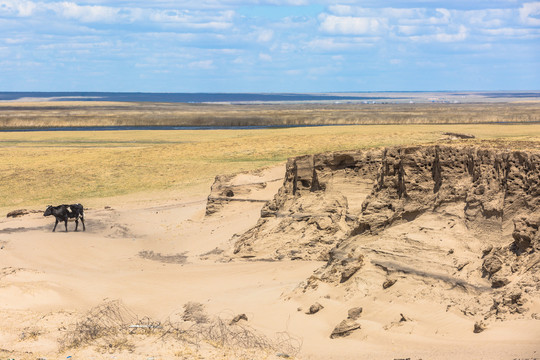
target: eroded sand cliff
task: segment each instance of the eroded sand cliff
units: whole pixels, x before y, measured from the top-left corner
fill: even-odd
[[[236,240],[234,255],[245,258],[323,260],[327,263],[296,289],[302,292],[317,291],[321,284],[329,284],[343,289],[345,296],[368,296],[396,285],[396,296],[411,302],[426,295],[431,299],[481,321],[540,316],[529,312],[528,303],[537,299],[540,291],[540,231],[540,153],[468,146],[428,146],[424,147],[402,147],[302,156],[288,161],[283,185],[273,200],[263,207],[258,224]],[[399,291],[397,284],[408,283],[415,290]]]

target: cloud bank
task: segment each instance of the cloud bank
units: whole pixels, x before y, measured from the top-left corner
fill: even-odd
[[[540,83],[540,2],[502,0],[469,2],[463,1],[386,1],[384,8],[376,1],[344,1],[340,2],[296,0],[205,0],[196,2],[164,0],[149,1],[107,0],[63,1],[0,0],[0,91],[36,90],[161,91],[351,91],[359,90],[536,89]]]

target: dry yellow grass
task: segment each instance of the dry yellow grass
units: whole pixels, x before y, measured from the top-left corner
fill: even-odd
[[[244,105],[222,104],[147,103],[93,102],[36,102],[32,103],[0,102],[0,128],[88,126],[223,126],[329,124],[425,124],[460,123],[540,122],[540,102],[467,103],[457,104],[365,104],[353,103],[345,104],[313,103],[287,104],[248,104]]]
[[[523,125],[366,125],[254,130],[138,131],[0,132],[0,208],[5,211],[23,207],[43,207],[48,204],[79,202],[88,199],[159,190],[180,189],[199,184],[209,184],[216,175],[254,169],[284,161],[291,156],[320,152],[396,145],[434,143],[440,140],[442,132],[448,131],[474,134],[479,141],[498,141],[500,146],[512,141],[511,147],[538,147],[540,143],[540,125],[535,124]]]

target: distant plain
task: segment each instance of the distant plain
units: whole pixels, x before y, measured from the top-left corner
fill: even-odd
[[[0,135],[0,193],[10,195],[0,197],[0,209],[106,197],[151,191],[158,191],[200,186],[207,188],[216,175],[254,169],[283,162],[289,157],[313,153],[385,146],[435,143],[440,142],[444,132],[470,133],[476,137],[475,142],[513,143],[512,147],[537,147],[540,140],[540,104],[538,92],[524,92],[456,93],[392,93],[324,94],[317,95],[324,99],[343,98],[347,101],[328,100],[320,101],[221,102],[207,103],[97,101],[101,99],[145,98],[167,99],[191,94],[124,94],[2,93],[0,106]],[[102,131],[106,127],[158,128],[177,127],[201,127],[209,130],[126,130]],[[249,94],[203,94],[206,98],[228,100],[259,99]],[[290,94],[258,94],[264,99],[296,98]],[[269,127],[265,129],[215,130],[232,127]],[[46,131],[57,128],[71,129],[76,127],[89,131]]]
[[[448,103],[444,102],[426,103],[368,103],[358,102],[338,103],[334,102],[314,103],[247,103],[241,104],[219,103],[200,103],[196,104],[180,103],[77,101],[24,102],[0,102],[0,129],[71,127],[144,126],[228,127],[233,126],[271,126],[368,124],[372,125],[391,124],[455,124],[478,123],[523,123],[540,122],[540,101],[483,102]]]

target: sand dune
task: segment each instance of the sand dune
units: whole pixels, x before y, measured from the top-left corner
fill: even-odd
[[[54,221],[37,213],[0,220],[0,357],[23,359],[72,357],[82,359],[114,357],[118,359],[265,358],[276,359],[291,356],[301,359],[374,359],[537,358],[540,351],[540,302],[533,296],[527,296],[526,311],[499,320],[490,318],[483,332],[473,333],[474,325],[483,319],[483,310],[492,299],[481,294],[493,292],[490,280],[475,275],[482,266],[482,240],[471,235],[464,219],[426,212],[406,221],[400,221],[380,233],[356,235],[354,244],[345,245],[342,251],[362,255],[359,266],[346,281],[313,281],[313,276],[330,279],[344,275],[333,260],[343,255],[330,251],[339,239],[348,237],[346,229],[334,226],[358,226],[362,203],[367,199],[374,203],[370,181],[320,174],[319,182],[327,184],[324,192],[304,192],[302,196],[288,199],[296,204],[296,213],[331,211],[327,221],[323,217],[295,218],[278,232],[263,223],[269,219],[269,206],[260,200],[271,200],[288,185],[283,183],[285,165],[256,172],[218,178],[208,195],[175,194],[168,199],[157,200],[141,194],[115,202],[111,199],[86,210],[87,232],[73,232],[74,224],[69,224],[69,232],[51,232]],[[182,320],[186,303],[201,303],[206,317],[228,322],[236,315],[245,313],[248,320],[240,320],[239,325],[226,325],[233,331],[238,326],[268,340],[266,348],[229,347],[206,341],[199,341],[199,345],[162,334],[166,324],[193,323]],[[161,326],[146,333],[128,333],[113,341],[108,337],[74,347],[62,348],[63,342],[85,318],[86,313],[113,300],[119,303],[127,321],[150,319]],[[349,309],[362,307],[360,314],[354,321],[360,328],[343,337],[329,338],[335,327],[348,317]],[[314,314],[306,314],[315,302],[324,307]],[[311,181],[302,185],[313,187],[312,169],[303,176]],[[303,235],[307,248],[291,243]],[[255,244],[250,251],[239,245],[251,241]],[[315,235],[321,240],[319,245],[308,247]],[[334,192],[338,190],[349,195],[346,202]],[[273,339],[285,335],[281,349]],[[276,213],[287,210],[274,204]],[[315,202],[301,202],[312,196]]]

